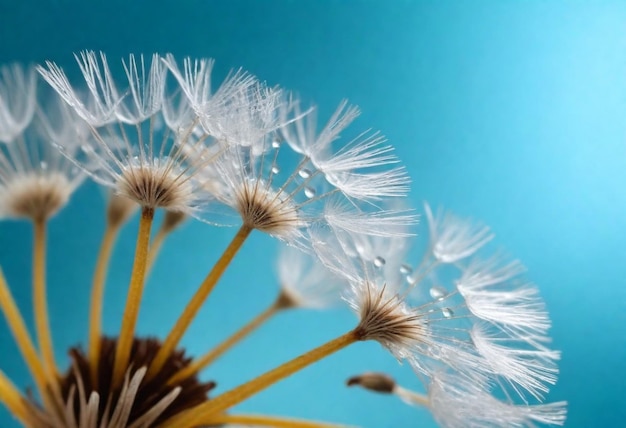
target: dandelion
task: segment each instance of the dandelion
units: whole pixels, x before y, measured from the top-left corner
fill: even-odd
[[[350,379],[347,384],[397,396],[407,403],[428,408],[443,426],[512,426],[530,426],[535,423],[563,424],[565,413],[564,403],[540,404],[556,379],[559,353],[548,348],[550,322],[536,288],[521,277],[523,266],[502,256],[484,257],[479,253],[492,237],[490,230],[449,214],[434,216],[426,204],[431,237],[426,253],[415,267],[408,261],[416,215],[402,203],[410,182],[393,149],[379,133],[367,131],[350,135],[349,128],[360,110],[343,100],[322,128],[318,129],[316,108],[302,110],[297,99],[243,71],[232,71],[219,86],[212,83],[213,60],[185,60],[178,64],[172,55],[130,56],[116,70],[102,53],[84,52],[76,56],[83,83],[71,84],[62,68],[51,62],[36,68],[58,95],[50,104],[36,102],[35,73],[16,66],[0,70],[0,215],[30,219],[36,228],[33,261],[34,312],[37,338],[33,340],[0,269],[0,307],[35,383],[37,393],[23,395],[0,370],[0,400],[22,425],[37,428],[181,428],[248,425],[300,428],[332,428],[338,425],[276,416],[236,414],[230,409],[279,381],[355,343],[376,340],[397,359],[411,364],[426,392],[410,391],[383,374],[367,373]],[[70,368],[60,371],[52,357],[53,343],[46,315],[45,223],[64,206],[85,175],[108,190],[106,222],[92,280],[87,348],[70,347]],[[168,236],[185,221],[194,219],[213,225],[237,224],[238,230],[163,340],[138,336],[135,331],[146,278]],[[278,294],[271,304],[225,340],[199,357],[188,357],[179,342],[238,251],[254,230],[276,237],[283,246],[277,258]],[[295,308],[319,310],[345,301],[358,320],[341,335],[222,394],[213,396],[215,381],[201,381],[198,373],[274,316]],[[140,222],[120,333],[110,338],[102,334],[104,288],[114,247],[120,230],[139,209]],[[151,235],[156,210],[165,211],[159,230]]]

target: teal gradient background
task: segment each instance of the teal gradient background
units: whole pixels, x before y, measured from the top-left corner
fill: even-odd
[[[215,57],[218,77],[240,66],[272,84],[295,90],[306,100],[314,100],[326,115],[345,97],[364,110],[355,127],[380,129],[397,148],[413,179],[412,204],[418,208],[424,199],[484,221],[498,234],[497,242],[527,265],[530,278],[537,283],[552,315],[554,347],[563,351],[560,379],[548,399],[570,401],[567,427],[619,427],[626,421],[626,91],[626,2],[612,1],[243,1],[0,1],[0,63],[56,61],[76,72],[71,54],[82,49],[105,50],[111,62],[130,53],[173,52],[176,56]],[[343,387],[346,377],[367,370],[386,370],[410,387],[419,386],[413,374],[375,344],[358,344],[279,384],[239,406],[241,410],[357,424],[369,428],[435,426],[427,411],[408,407],[391,398]],[[85,339],[90,281],[103,224],[103,197],[92,183],[80,188],[67,209],[51,222],[48,269],[51,320],[59,361],[67,362],[64,349]],[[139,333],[163,335],[235,231],[189,222],[171,238],[148,285],[138,327]],[[257,233],[241,252],[183,341],[190,353],[198,355],[268,305],[276,291],[272,253],[276,242]],[[322,312],[284,313],[202,375],[217,380],[221,392],[354,326],[354,316],[345,309]],[[0,262],[26,317],[31,320],[30,270],[31,228],[24,222],[0,222]],[[136,220],[127,225],[115,253],[106,296],[106,331],[118,331],[134,245]],[[4,323],[0,320],[0,366],[22,389],[32,384]],[[0,408],[0,428],[15,426],[4,408]]]

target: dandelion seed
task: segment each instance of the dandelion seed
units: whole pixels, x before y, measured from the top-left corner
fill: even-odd
[[[364,373],[360,375],[351,377],[346,382],[347,386],[353,386],[357,385],[367,390],[384,394],[391,394],[395,395],[407,404],[414,406],[428,406],[429,402],[428,398],[420,394],[405,388],[397,384],[395,380],[388,376],[382,373],[375,373]]]
[[[399,167],[382,172],[376,169],[400,162],[393,154],[393,147],[385,144],[385,139],[377,133],[363,133],[345,145],[338,151],[333,151],[331,145],[359,114],[358,107],[348,105],[344,100],[338,107],[324,128],[316,136],[316,114],[310,113],[304,118],[282,126],[280,132],[283,138],[295,151],[304,155],[310,159],[315,168],[322,172],[329,183],[344,193],[347,197],[365,201],[375,201],[387,197],[398,197],[407,195],[409,180],[403,168]],[[296,117],[302,116],[297,102],[291,102],[281,112],[281,116],[286,123],[289,111],[293,107]]]
[[[51,143],[62,140],[68,145],[69,150],[76,151],[88,138],[82,127],[73,125],[76,119],[59,101],[56,97],[51,97],[44,106],[39,108],[32,122],[23,123],[22,133],[17,134],[13,133],[13,139],[0,145],[0,216],[44,220],[50,218],[68,202],[71,195],[85,177],[74,165],[62,156],[52,147]],[[34,93],[13,94],[13,98],[36,96]],[[25,74],[15,65],[13,73],[20,75]],[[28,90],[18,86],[15,90]],[[0,82],[3,85],[11,82]]]
[[[149,209],[164,208],[195,215],[207,196],[197,181],[197,172],[187,161],[186,155],[174,143],[174,137],[178,144],[192,143],[183,139],[185,135],[190,136],[192,130],[177,131],[164,130],[161,136],[155,132],[154,122],[160,120],[165,92],[165,67],[159,56],[153,55],[149,67],[143,57],[130,56],[128,62],[122,62],[128,86],[128,91],[120,91],[104,54],[100,54],[100,63],[94,52],[84,52],[77,58],[89,90],[89,98],[82,100],[70,84],[61,68],[52,63],[47,63],[47,68],[39,67],[39,71],[42,75],[76,112],[91,125],[94,136],[94,143],[82,147],[81,153],[68,152],[64,143],[59,144],[61,150],[97,182],[110,188],[119,195],[129,198],[141,206]]]

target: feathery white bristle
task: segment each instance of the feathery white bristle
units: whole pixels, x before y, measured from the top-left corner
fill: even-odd
[[[454,263],[470,256],[476,252],[494,237],[489,228],[465,219],[460,218],[448,212],[440,212],[434,215],[428,203],[424,203],[424,207],[429,227],[430,237],[430,250],[436,259],[443,263]]]
[[[556,381],[558,371],[556,363],[560,356],[558,352],[542,348],[531,347],[532,338],[528,342],[522,337],[508,337],[502,334],[490,333],[486,325],[482,324],[475,324],[470,333],[473,344],[481,356],[485,358],[489,365],[487,369],[493,372],[493,374],[506,380],[522,399],[525,391],[538,400],[543,400],[543,394],[549,392],[549,385],[553,385]]]
[[[165,85],[165,75],[166,69],[159,56],[155,53],[152,58],[149,70],[146,72],[145,61],[143,55],[139,55],[139,66],[134,55],[130,55],[128,62],[122,61],[123,65],[129,84],[130,96],[126,96],[122,101],[117,109],[117,117],[122,123],[138,124],[152,116],[160,110],[163,100]]]
[[[471,384],[452,374],[438,373],[432,378],[428,387],[429,407],[436,421],[443,427],[452,428],[517,427],[515,428],[534,427],[536,423],[551,425],[563,425],[566,417],[566,402],[531,405],[518,405],[498,400],[488,392]]]
[[[18,64],[0,66],[0,142],[7,143],[13,142],[26,128],[30,123],[35,112],[36,100],[36,77],[35,69],[31,67],[25,68]]]

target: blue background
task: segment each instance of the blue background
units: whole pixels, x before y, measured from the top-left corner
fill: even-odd
[[[583,1],[432,1],[251,1],[0,1],[0,63],[54,60],[76,71],[71,54],[82,49],[104,50],[112,61],[131,52],[148,54],[154,51],[217,59],[217,75],[239,65],[271,83],[294,89],[328,114],[344,96],[363,108],[356,128],[380,128],[397,148],[413,179],[412,202],[418,207],[424,199],[491,224],[501,244],[527,264],[530,277],[538,284],[552,314],[554,347],[563,351],[560,380],[548,398],[570,401],[568,427],[621,427],[626,419],[626,189],[626,2]],[[435,424],[425,410],[407,407],[393,399],[343,387],[345,377],[367,370],[386,370],[410,387],[419,385],[407,367],[401,367],[375,344],[358,344],[279,384],[241,405],[240,410],[304,417],[375,427],[429,427]],[[103,197],[92,183],[79,189],[69,207],[51,222],[49,269],[51,319],[58,359],[65,361],[65,348],[85,338],[90,278],[103,224]],[[140,333],[163,335],[235,230],[212,228],[192,221],[171,238],[147,288],[138,328]],[[273,262],[267,253],[276,243],[257,233],[247,244],[184,339],[183,343],[196,355],[238,327],[270,302],[276,291]],[[203,374],[218,381],[222,391],[353,327],[355,318],[344,309],[323,314],[310,312],[284,314]],[[30,319],[30,267],[31,229],[25,222],[0,223],[0,261],[26,318]],[[116,251],[106,298],[106,330],[117,332],[131,263],[137,220],[128,225]],[[21,388],[31,384],[4,322],[0,320],[0,366]],[[0,408],[0,427],[13,427],[5,410]]]

